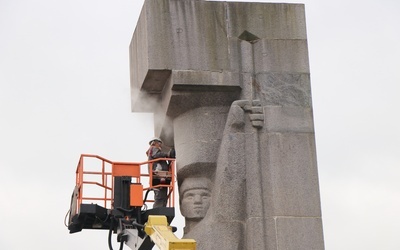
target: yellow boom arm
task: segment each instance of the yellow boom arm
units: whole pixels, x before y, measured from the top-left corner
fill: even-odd
[[[149,235],[152,241],[158,246],[160,250],[196,250],[196,241],[192,239],[178,239],[172,232],[172,228],[168,224],[166,216],[150,215],[144,229],[147,235]]]

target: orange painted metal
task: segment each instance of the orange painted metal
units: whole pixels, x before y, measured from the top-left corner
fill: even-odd
[[[143,185],[141,184],[131,184],[130,187],[130,206],[142,207],[144,203],[143,200]]]
[[[137,180],[137,182],[140,182],[141,173],[140,168],[140,164],[134,163],[123,163],[119,162],[121,163],[113,163],[112,166],[112,175],[113,177],[118,176],[128,176],[135,177]]]
[[[76,213],[79,213],[79,209],[81,204],[86,202],[90,203],[94,203],[109,209],[113,209],[114,194],[113,189],[114,177],[119,176],[132,176],[131,193],[130,201],[132,206],[143,206],[143,200],[144,192],[160,187],[168,187],[168,207],[175,207],[174,197],[175,191],[175,159],[164,158],[137,163],[131,162],[114,162],[97,155],[81,154],[76,171],[76,187],[79,189],[78,193]],[[168,160],[170,164],[169,176],[171,176],[170,184],[165,184],[152,186],[153,172],[147,170],[150,169],[153,163],[160,160]],[[94,169],[93,166],[87,163],[90,159],[90,163],[96,162]],[[154,202],[154,200],[147,200],[146,203]],[[146,183],[142,183],[143,178],[146,178]],[[95,195],[91,192],[96,189]],[[90,169],[86,166],[90,165]],[[142,171],[142,169],[146,169],[146,171]]]

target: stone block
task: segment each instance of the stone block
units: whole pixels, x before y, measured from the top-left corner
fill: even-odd
[[[294,106],[311,107],[311,90],[309,74],[291,73],[261,73],[256,76],[256,80],[258,88],[257,94],[264,106],[269,105],[274,106]]]
[[[205,70],[220,71],[229,68],[228,49],[226,35],[226,24],[224,16],[224,4],[216,2],[190,1],[182,1],[176,0],[170,2],[171,24],[173,45],[172,50],[172,58],[169,58],[174,65],[174,69]]]
[[[247,249],[271,249],[282,250],[285,248],[278,248],[277,242],[276,231],[277,230],[276,225],[276,218],[272,217],[263,218],[257,217],[253,217],[246,220],[247,235],[246,239],[248,243]]]
[[[221,142],[223,131],[228,110],[227,108],[219,107],[204,107],[191,110],[174,119],[175,141],[175,146],[179,159],[178,172],[185,166],[190,166],[199,163],[212,162],[214,165],[217,160],[219,146]]]
[[[241,89],[239,82],[239,73],[202,71],[198,72],[190,71],[172,71],[171,77],[167,81],[162,93],[155,99],[159,103],[153,103],[148,96],[144,103],[147,105],[146,110],[150,107],[155,114],[155,134],[159,135],[173,145],[173,132],[168,130],[173,127],[172,120],[188,111],[202,107],[210,107],[210,115],[217,106],[218,116],[227,112],[231,103],[240,97]],[[139,105],[141,102],[136,101],[138,107],[144,109],[143,105]],[[222,123],[221,128],[224,126]],[[206,116],[204,119],[208,119]]]
[[[133,70],[134,86],[141,85],[148,73],[154,70],[206,70],[219,71],[229,68],[228,51],[226,32],[226,26],[224,11],[224,4],[216,2],[165,0],[145,0],[143,8],[130,46],[131,56],[131,66]]]
[[[247,230],[246,233],[246,237],[247,245],[248,249],[270,249],[266,247],[266,237],[267,235],[263,232],[266,232],[267,226],[265,223],[264,218],[260,217],[253,217],[248,219],[247,218],[246,225]]]
[[[305,39],[267,39],[263,38],[258,42],[254,44],[254,59],[255,71],[259,73],[266,72],[298,73],[309,73],[308,51],[307,40]]]
[[[278,246],[276,234],[277,234],[276,227],[276,222],[275,217],[265,217],[264,222],[266,227],[265,234],[266,234],[265,237],[266,245],[267,245],[266,249],[274,249],[279,250]],[[284,249],[279,249],[281,250],[283,250]]]
[[[245,249],[245,240],[237,240],[243,237],[245,229],[242,223],[237,221],[232,221],[228,222],[224,221],[219,221],[217,218],[215,225],[212,226],[212,234],[207,237],[208,238],[203,238],[201,242],[199,242],[197,249],[219,249],[223,250],[228,249]]]
[[[191,90],[200,91],[229,91],[229,89],[236,89],[240,88],[240,75],[238,72],[222,71],[204,71],[182,70],[174,70],[172,73],[173,83],[172,90],[183,90],[187,91]]]
[[[227,2],[227,18],[229,21],[228,37],[239,37],[245,30],[260,38],[273,39],[306,39],[306,27],[305,20],[304,5],[300,4],[288,4],[261,3]]]
[[[263,173],[263,179],[265,180],[264,187],[263,199],[270,202],[265,203],[265,214],[269,216],[286,216],[309,217],[321,217],[319,193],[318,173],[317,169],[315,147],[315,139],[313,133],[289,133],[263,133],[261,141],[266,143],[261,145],[261,164],[264,168]]]
[[[313,115],[311,107],[283,106],[267,106],[263,107],[265,119],[265,130],[269,132],[278,132],[282,133],[289,132],[310,133],[314,133]]]
[[[319,250],[324,249],[324,246],[322,230],[322,223],[321,218],[296,218],[276,217],[276,224],[277,250]]]

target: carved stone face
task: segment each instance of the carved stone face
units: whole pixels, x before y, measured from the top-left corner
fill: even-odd
[[[182,198],[181,201],[181,212],[183,216],[187,219],[200,220],[205,217],[205,216],[210,205],[211,194],[209,190],[201,188],[196,188],[198,189],[192,189],[188,190],[184,193]]]

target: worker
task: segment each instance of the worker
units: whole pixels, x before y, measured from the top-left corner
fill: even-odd
[[[184,234],[187,234],[192,229],[205,217],[210,206],[211,200],[211,182],[209,178],[203,177],[187,177],[182,182],[179,187],[179,197],[181,214],[185,217],[185,223]]]
[[[162,139],[155,137],[149,141],[150,148],[146,151],[147,157],[148,155],[148,160],[152,160],[160,158],[175,158],[175,150],[171,149],[168,153],[162,152]],[[167,205],[167,201],[168,187],[159,187],[154,190],[155,194],[154,195],[154,203],[153,208],[161,207],[165,207]],[[169,163],[165,160],[160,160],[152,164],[152,169],[149,168],[149,171],[169,171]],[[153,177],[152,186],[155,186],[161,184],[169,184],[170,180],[163,178],[159,178]]]

